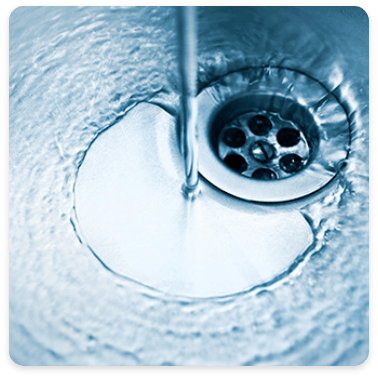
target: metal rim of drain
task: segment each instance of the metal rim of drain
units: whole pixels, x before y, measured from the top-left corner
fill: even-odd
[[[339,164],[349,156],[350,132],[347,113],[336,97],[319,82],[309,76],[294,70],[278,67],[271,68],[259,67],[229,73],[203,89],[198,96],[198,127],[200,151],[200,172],[203,177],[219,189],[236,197],[250,201],[269,203],[292,201],[309,195],[316,192],[328,184],[337,175]]]

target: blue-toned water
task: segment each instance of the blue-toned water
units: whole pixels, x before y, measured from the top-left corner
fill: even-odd
[[[277,65],[300,70],[318,79],[337,95],[349,112],[352,129],[351,151],[346,169],[334,191],[303,210],[312,226],[316,240],[313,249],[293,271],[271,286],[222,299],[183,299],[158,292],[131,281],[117,277],[102,266],[78,239],[72,225],[73,187],[79,163],[90,143],[101,130],[115,123],[137,102],[153,100],[177,111],[179,106],[175,11],[171,8],[118,8],[34,7],[17,9],[10,17],[10,240],[10,355],[16,363],[27,365],[355,365],[364,361],[368,353],[368,20],[363,10],[354,7],[326,8],[200,8],[198,12],[198,58],[200,86],[204,86],[219,75],[248,66]]]
[[[181,148],[185,163],[185,182],[182,187],[183,194],[189,199],[193,199],[199,194],[198,159],[197,121],[198,115],[197,92],[197,56],[196,47],[197,43],[196,22],[196,7],[177,7],[176,21],[177,29],[177,39],[179,70],[180,84],[180,123],[181,127],[180,134]]]

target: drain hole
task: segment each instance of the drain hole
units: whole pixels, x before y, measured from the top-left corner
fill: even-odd
[[[290,173],[294,173],[299,171],[302,168],[303,164],[303,160],[299,155],[293,154],[287,154],[280,159],[279,164],[281,168],[284,172]]]
[[[252,175],[252,178],[264,180],[268,180],[277,179],[277,174],[273,171],[269,169],[264,168],[260,168],[260,169],[255,170]]]
[[[258,136],[262,136],[267,135],[272,128],[272,124],[270,120],[265,116],[261,115],[256,115],[250,119],[249,124],[248,124],[250,129],[254,134]]]
[[[224,162],[228,167],[237,172],[240,173],[246,170],[247,168],[247,163],[245,159],[241,156],[237,154],[229,154],[231,155],[227,155],[224,159]]]
[[[300,72],[280,67],[254,67],[229,73],[203,89],[198,96],[199,112],[199,139],[201,147],[200,172],[210,182],[225,192],[240,198],[260,202],[285,202],[310,195],[329,183],[344,167],[339,162],[348,157],[350,137],[350,127],[346,111],[333,94],[328,92],[323,84]]]
[[[290,147],[294,146],[299,143],[300,139],[300,132],[297,130],[293,128],[283,128],[278,131],[277,136],[277,140],[280,145],[284,147]]]
[[[241,147],[245,144],[246,140],[246,136],[242,130],[234,127],[227,129],[224,132],[222,140],[227,146],[235,148]]]

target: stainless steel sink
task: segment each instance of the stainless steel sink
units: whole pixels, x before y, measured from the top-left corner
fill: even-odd
[[[20,7],[10,16],[10,163],[9,178],[10,356],[18,365],[359,365],[368,357],[369,256],[368,249],[368,18],[362,9],[355,7],[201,7],[198,12],[198,65],[200,112],[201,196],[191,203],[180,194],[184,171],[177,130],[179,105],[175,10],[168,7]],[[215,119],[224,109],[237,111],[225,121],[244,122],[244,117],[264,116],[272,123],[271,132],[260,136],[243,124],[248,146],[250,169],[239,173],[224,161],[230,150],[220,143],[229,124],[213,128]],[[291,117],[282,117],[280,108],[267,106],[266,100],[288,98],[286,92],[270,91],[270,78],[281,78],[282,86],[295,82],[297,87],[302,76],[308,78],[306,97],[288,100]],[[250,69],[266,73],[253,83],[243,81]],[[317,95],[320,89],[332,100],[324,109]],[[287,148],[301,159],[280,162]],[[276,69],[297,74],[297,82],[277,74]],[[248,90],[265,81],[267,91],[258,93]],[[294,129],[281,138],[277,134],[284,128]],[[290,135],[299,135],[299,143],[290,142]],[[225,96],[210,103],[219,92]]]

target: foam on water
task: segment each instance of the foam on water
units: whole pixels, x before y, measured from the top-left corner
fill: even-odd
[[[368,119],[367,18],[359,8],[301,8],[268,10],[264,8],[204,8],[199,10],[199,78],[201,87],[224,73],[250,66],[278,65],[301,70],[321,81],[337,95],[348,111],[352,127],[351,153],[338,186],[323,199],[307,207],[304,212],[314,230],[316,241],[312,249],[293,270],[275,284],[223,299],[200,300],[179,298],[158,292],[126,279],[117,277],[101,265],[78,239],[72,225],[73,186],[78,167],[88,146],[100,131],[116,122],[139,101],[155,101],[174,111],[179,108],[175,13],[172,8],[17,8],[10,20],[10,355],[16,363],[27,365],[287,365],[352,365],[362,363],[368,353]],[[333,22],[336,17],[343,17],[343,23]],[[351,24],[355,33],[350,35]]]

